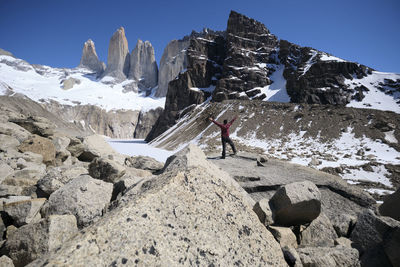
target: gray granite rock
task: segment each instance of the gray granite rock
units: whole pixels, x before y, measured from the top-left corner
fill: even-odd
[[[302,248],[296,249],[299,255],[303,265],[304,266],[332,267],[335,266],[339,267],[341,266],[356,267],[360,266],[359,258],[359,254],[356,249],[339,246],[335,247],[312,247]]]
[[[245,194],[237,183],[224,172],[208,162],[199,148],[184,149],[188,154],[178,156],[173,159],[182,163],[181,168],[171,170],[138,184],[124,195],[125,201],[108,213],[103,218],[80,233],[72,240],[66,243],[59,251],[51,253],[37,261],[33,262],[30,266],[42,266],[45,262],[50,265],[62,262],[67,265],[104,265],[123,264],[129,265],[142,264],[148,266],[163,265],[170,266],[195,264],[199,265],[230,266],[236,264],[247,266],[287,266],[280,247],[266,228],[262,225],[245,198]],[[178,166],[171,162],[169,167]]]
[[[126,173],[126,171],[125,167],[113,161],[106,158],[96,157],[98,158],[93,159],[89,166],[89,174],[94,178],[102,180],[106,182],[114,183],[121,177]]]
[[[138,86],[140,90],[147,90],[155,87],[158,83],[158,70],[157,63],[155,57],[154,49],[150,42],[148,41],[143,42],[140,38],[137,42],[136,47],[132,50],[130,58],[130,63],[129,78],[137,81]]]
[[[262,223],[267,226],[271,224],[273,224],[272,212],[269,205],[268,200],[269,199],[262,199],[256,203],[253,208],[253,210],[257,215],[261,222]]]
[[[82,55],[79,66],[77,67],[84,67],[89,69],[95,72],[100,75],[104,70],[104,63],[99,60],[96,51],[94,42],[90,39],[84,43],[84,46],[82,51]]]
[[[320,215],[321,207],[321,195],[317,187],[311,181],[305,181],[301,182],[297,182],[285,185],[278,189],[274,195],[270,200],[270,205],[273,215],[274,222],[279,225],[287,226],[304,224],[312,221]]]
[[[5,250],[16,266],[24,266],[35,259],[45,255],[47,253],[56,249],[66,242],[69,239],[77,233],[77,226],[75,217],[71,215],[53,215],[36,223],[25,225],[17,229],[12,233],[9,236],[5,244]]]
[[[71,214],[76,216],[77,222],[80,227],[89,225],[95,218],[101,216],[111,199],[113,189],[113,185],[91,177],[88,175],[81,175],[68,183],[50,195],[47,206],[45,208],[44,213],[47,215],[52,215],[56,214],[60,215],[65,214]]]
[[[107,64],[105,71],[101,76],[110,76],[115,78],[118,80],[125,80],[127,75],[128,75],[130,58],[129,54],[128,43],[125,35],[125,31],[123,27],[120,27],[113,35],[110,40],[108,51]]]
[[[26,224],[38,222],[41,219],[40,210],[46,200],[45,198],[36,198],[38,199],[33,199],[11,202],[9,202],[3,206],[4,211],[8,214],[13,221],[14,225],[19,227]]]
[[[400,221],[400,207],[399,209],[400,201],[400,189],[397,189],[393,194],[386,196],[383,203],[379,207],[379,213],[383,216],[388,216],[398,221]]]
[[[334,246],[334,240],[338,237],[334,229],[332,224],[329,219],[325,214],[321,213],[315,220],[313,220],[307,228],[301,232],[301,245],[304,246],[329,247]]]

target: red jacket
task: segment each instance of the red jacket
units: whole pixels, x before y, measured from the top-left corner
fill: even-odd
[[[229,137],[229,129],[232,124],[236,119],[236,117],[229,122],[230,123],[224,124],[218,123],[217,121],[213,120],[211,121],[215,124],[220,127],[221,131],[221,136],[224,137]]]

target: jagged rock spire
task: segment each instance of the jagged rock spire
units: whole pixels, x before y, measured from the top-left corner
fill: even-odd
[[[138,81],[138,87],[143,90],[149,89],[157,86],[158,78],[158,69],[155,57],[154,49],[151,43],[148,41],[143,42],[140,38],[131,54],[130,59],[130,63],[129,78]]]
[[[105,67],[104,63],[99,60],[96,52],[94,42],[90,39],[84,43],[84,46],[82,52],[82,56],[80,62],[79,67],[85,67],[89,69],[94,71],[99,74],[103,72],[105,68]]]
[[[111,76],[120,79],[125,79],[129,72],[129,63],[130,59],[129,55],[128,44],[125,34],[125,31],[123,27],[120,27],[113,35],[110,40],[108,52],[107,63],[107,67],[103,76]]]

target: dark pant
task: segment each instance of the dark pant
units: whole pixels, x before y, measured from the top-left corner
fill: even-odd
[[[226,143],[228,143],[231,147],[233,151],[233,153],[237,154],[236,153],[236,149],[234,144],[232,140],[228,137],[221,137],[222,143],[222,149],[223,147],[222,153],[222,157],[225,157],[226,151]]]

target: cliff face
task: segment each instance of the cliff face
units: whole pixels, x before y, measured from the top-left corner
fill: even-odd
[[[201,103],[211,96],[211,94],[215,87],[218,77],[220,77],[222,69],[221,65],[225,56],[224,38],[220,33],[212,32],[204,32],[200,37],[194,34],[190,36],[190,42],[186,54],[188,66],[186,71],[178,75],[177,79],[172,80],[169,84],[166,99],[165,110],[158,119],[152,130],[146,138],[146,140],[150,140],[157,136],[174,124],[177,118],[181,116],[184,109]]]
[[[129,63],[130,59],[128,47],[128,43],[125,35],[125,31],[123,27],[120,27],[113,35],[110,40],[108,52],[107,63],[107,67],[103,76],[110,76],[118,79],[119,80],[124,80],[128,74],[129,70]]]
[[[164,50],[162,57],[160,61],[158,77],[158,88],[156,93],[156,97],[165,97],[167,93],[168,89],[168,85],[171,80],[175,79],[180,72],[186,69],[187,65],[187,48],[190,42],[189,38],[185,38],[181,40],[174,40],[169,43]]]
[[[154,87],[157,86],[158,78],[158,70],[157,63],[155,57],[154,49],[150,42],[146,41],[138,40],[135,48],[132,52],[130,58],[130,65],[129,74],[128,78],[133,79],[137,82],[139,89],[145,91]]]
[[[99,60],[96,52],[94,43],[90,38],[84,45],[80,62],[79,67],[84,67],[89,69],[92,70],[98,74],[100,74],[104,71],[105,67],[105,64]]]

